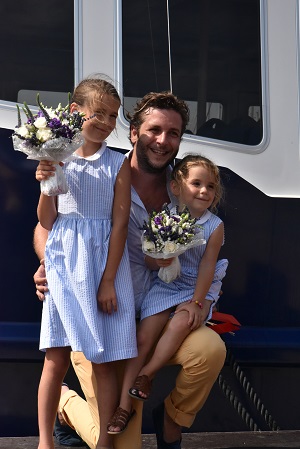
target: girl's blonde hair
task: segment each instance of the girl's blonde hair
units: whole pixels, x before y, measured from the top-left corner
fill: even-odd
[[[223,188],[220,176],[220,172],[218,166],[209,159],[201,155],[194,154],[186,155],[186,156],[175,164],[172,172],[171,179],[181,185],[184,179],[187,179],[189,175],[189,171],[191,167],[202,166],[207,169],[214,178],[215,179],[216,191],[214,199],[210,209],[213,213],[217,211],[217,206],[222,199],[223,195]]]
[[[75,88],[72,97],[72,101],[80,106],[87,106],[94,110],[95,106],[101,102],[104,94],[111,96],[115,99],[121,104],[121,100],[117,91],[113,84],[109,80],[104,79],[103,75],[95,74],[88,77],[82,80]]]

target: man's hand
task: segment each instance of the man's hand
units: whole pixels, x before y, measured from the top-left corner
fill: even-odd
[[[46,274],[44,265],[44,261],[42,258],[41,263],[41,264],[36,272],[33,277],[36,287],[36,294],[38,297],[40,301],[44,301],[45,297],[44,293],[48,291],[47,284]]]

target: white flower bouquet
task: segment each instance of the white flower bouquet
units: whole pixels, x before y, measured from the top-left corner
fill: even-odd
[[[26,123],[22,124],[20,110],[17,104],[18,118],[18,124],[15,128],[12,136],[14,149],[22,152],[26,154],[28,159],[37,160],[50,160],[57,164],[55,175],[47,180],[41,181],[41,192],[46,195],[51,196],[65,193],[69,190],[62,169],[58,163],[64,161],[83,144],[84,140],[81,134],[82,127],[84,120],[83,113],[76,112],[70,113],[70,100],[66,107],[62,107],[60,103],[56,109],[46,107],[39,101],[39,95],[37,95],[37,102],[40,109],[35,116],[24,101],[23,110],[27,119]]]
[[[144,222],[142,240],[142,247],[143,253],[153,258],[175,258],[168,267],[160,267],[158,274],[159,278],[167,283],[171,282],[179,276],[180,272],[180,264],[178,256],[183,253],[188,249],[206,243],[203,237],[203,228],[196,223],[196,219],[191,217],[189,210],[186,207],[180,214],[177,207],[170,209],[165,205],[162,211],[158,213],[154,212],[150,214],[147,222]]]

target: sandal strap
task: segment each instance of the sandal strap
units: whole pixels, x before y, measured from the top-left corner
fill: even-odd
[[[135,390],[142,391],[148,397],[150,394],[151,388],[151,384],[152,384],[148,376],[146,375],[142,375],[137,377],[133,386],[132,389],[137,389]]]
[[[128,422],[132,416],[133,412],[129,412],[124,409],[120,407],[118,407],[115,412],[107,426],[108,428],[113,427],[119,427],[121,431],[127,427]]]

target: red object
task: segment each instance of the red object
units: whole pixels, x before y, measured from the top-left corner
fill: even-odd
[[[213,330],[219,334],[236,331],[240,329],[241,325],[236,319],[234,316],[227,314],[219,312],[213,312],[211,319],[211,320],[216,321],[218,322],[216,323],[208,323],[207,325]]]

